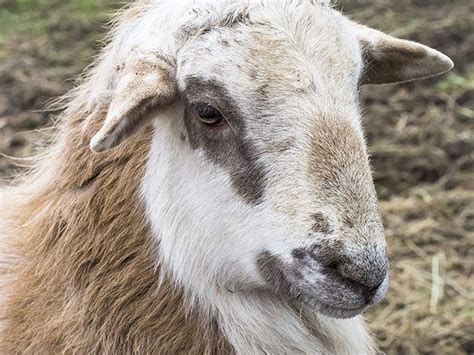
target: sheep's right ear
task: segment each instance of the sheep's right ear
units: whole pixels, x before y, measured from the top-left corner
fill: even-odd
[[[175,68],[171,62],[156,54],[141,54],[132,56],[120,70],[118,82],[114,91],[105,121],[99,131],[95,134],[90,143],[90,148],[95,152],[101,152],[114,147],[138,129],[146,120],[153,111],[173,102],[176,96]]]

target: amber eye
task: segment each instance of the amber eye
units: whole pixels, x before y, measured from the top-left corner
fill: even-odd
[[[220,126],[226,123],[225,119],[219,110],[208,104],[198,104],[195,108],[201,122],[209,127],[213,127]]]

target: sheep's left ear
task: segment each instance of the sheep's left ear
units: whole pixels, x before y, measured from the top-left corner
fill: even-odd
[[[452,69],[454,65],[450,58],[438,51],[424,45],[411,41],[399,39],[381,32],[359,24],[353,23],[356,33],[361,45],[366,63],[365,73],[362,79],[362,84],[383,84],[401,82],[405,82],[439,75]]]
[[[175,78],[175,69],[173,64],[161,56],[152,53],[150,54],[131,55],[122,68],[118,68],[119,74],[117,85],[113,92],[107,115],[102,126],[92,139],[89,147],[96,152],[101,152],[116,146],[140,127],[154,110],[167,105],[174,101],[177,92]]]

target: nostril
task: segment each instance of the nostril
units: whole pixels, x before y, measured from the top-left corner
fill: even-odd
[[[364,286],[362,291],[364,298],[367,301],[365,302],[370,302],[373,298],[377,292],[379,286],[374,287],[370,287]]]
[[[368,257],[363,255],[356,258],[338,253],[333,250],[323,250],[319,249],[317,252],[311,253],[311,257],[323,267],[325,272],[328,277],[336,282],[341,282],[365,299],[370,303],[377,296],[377,292],[387,276],[388,268],[388,262],[370,255]]]
[[[371,303],[376,296],[379,289],[386,277],[386,270],[382,267],[376,267],[372,266],[368,267],[365,265],[361,266],[347,261],[339,261],[330,263],[326,266],[328,271],[338,278],[342,279],[350,287],[357,293],[358,293],[364,298],[367,303]]]
[[[341,277],[353,288],[355,292],[359,293],[362,296],[366,303],[371,303],[375,296],[380,286],[380,284],[376,286],[369,286],[356,280],[349,278],[344,277],[340,274],[338,275]]]
[[[344,278],[349,280],[362,286],[366,289],[373,290],[377,290],[379,286],[383,283],[387,273],[387,267],[381,264],[379,265],[359,265],[351,263],[345,263],[339,265],[338,270],[340,275]]]

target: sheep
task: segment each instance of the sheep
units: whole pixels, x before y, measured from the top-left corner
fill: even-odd
[[[0,353],[233,353],[252,354],[325,353],[373,353],[377,350],[360,313],[383,298],[388,286],[388,263],[386,245],[361,124],[357,95],[360,85],[402,82],[436,75],[452,69],[452,61],[440,52],[417,43],[396,38],[355,23],[331,7],[329,1],[303,0],[266,1],[196,0],[171,1],[143,0],[130,5],[118,17],[107,45],[80,85],[66,97],[66,108],[58,120],[53,143],[46,148],[22,183],[2,189],[0,225]]]

